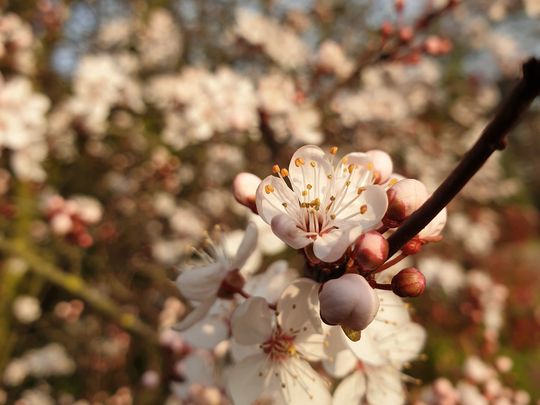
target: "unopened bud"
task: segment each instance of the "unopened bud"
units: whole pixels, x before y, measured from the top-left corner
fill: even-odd
[[[391,282],[392,290],[395,294],[401,297],[416,297],[422,294],[425,290],[426,282],[424,275],[417,269],[413,267],[409,267],[402,270],[393,277]]]
[[[373,320],[378,311],[380,303],[377,295],[365,278],[357,274],[352,273],[348,273],[337,279],[333,279],[323,284],[319,293],[320,309],[321,320],[329,325],[340,325],[345,328],[355,331],[359,331],[365,329]]]
[[[388,227],[388,223],[399,223],[403,221],[421,206],[428,199],[428,193],[424,184],[417,180],[413,179],[405,179],[398,182],[387,191],[388,201],[389,205],[383,221]]]
[[[399,37],[401,41],[406,43],[411,41],[413,39],[414,33],[413,29],[411,27],[407,26],[406,27],[402,27],[399,31]]]
[[[381,35],[384,37],[389,37],[394,32],[394,28],[392,24],[388,21],[386,21],[382,23],[380,31],[381,31]]]
[[[418,253],[421,251],[423,244],[420,239],[419,237],[414,237],[406,243],[401,249],[402,252],[407,255],[413,255]]]
[[[247,207],[253,211],[251,212],[257,213],[256,200],[256,191],[261,181],[259,177],[253,174],[245,172],[241,172],[234,178],[233,185],[233,194],[236,200],[241,204]]]
[[[382,265],[387,260],[389,248],[387,240],[377,231],[371,231],[361,235],[355,242],[353,250],[353,256],[356,263],[365,271],[371,271]]]
[[[366,153],[372,160],[375,176],[375,181],[377,184],[381,184],[387,181],[391,175],[393,170],[393,164],[391,158],[389,154],[383,151],[379,150],[371,150]]]
[[[403,0],[395,0],[395,8],[397,12],[402,12],[403,10],[405,1]]]
[[[452,43],[447,39],[436,36],[429,36],[425,41],[423,46],[426,53],[437,56],[438,55],[442,55],[448,53],[452,48]]]

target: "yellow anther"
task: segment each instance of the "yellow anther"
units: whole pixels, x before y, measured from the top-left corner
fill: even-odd
[[[308,192],[305,190],[303,191],[302,192],[302,196],[307,196]]]
[[[363,204],[360,208],[360,214],[362,214],[362,215],[366,213],[368,208],[366,204]]]
[[[347,187],[350,186],[351,182],[352,181],[347,180],[345,183],[346,188]]]
[[[304,165],[305,162],[303,158],[299,157],[300,158],[296,158],[294,163],[295,163],[296,168],[297,167],[301,167],[300,166]]]
[[[332,179],[333,175],[332,177],[332,174],[331,174],[327,175],[328,180],[329,179]]]
[[[289,355],[293,356],[297,354],[296,349],[294,345],[290,345],[292,346],[289,346],[288,350],[287,350],[289,354]]]
[[[274,191],[274,187],[270,184],[266,184],[268,185],[265,185],[264,189],[267,194],[269,194],[273,192]]]
[[[366,189],[365,187],[359,187],[357,190],[357,195],[359,195],[363,193]]]
[[[367,169],[369,170],[373,170],[374,168],[374,166],[372,162],[369,162],[367,165]]]
[[[335,214],[331,214],[330,217],[333,221],[336,217],[336,215]]]
[[[335,155],[337,153],[338,149],[338,147],[336,146],[332,146],[329,150],[330,154]]]
[[[342,164],[345,164],[343,165],[347,164],[348,160],[348,159],[347,157],[343,157],[341,160]]]
[[[352,164],[350,164],[347,169],[350,175],[353,172],[356,167],[356,165]]]
[[[311,190],[313,186],[311,184],[307,184],[306,187],[308,190]]]
[[[285,202],[283,202],[282,205],[284,208],[287,208],[288,204]]]
[[[316,162],[312,160],[311,162],[310,160],[310,163],[311,167],[315,168],[316,166]]]
[[[331,197],[330,195],[330,200],[333,201],[335,201],[336,197],[332,195]]]
[[[394,185],[398,182],[398,179],[397,178],[393,178],[389,180],[388,185],[390,187]]]
[[[282,168],[280,172],[282,177],[287,177],[289,173],[287,169],[286,168]]]
[[[274,174],[276,174],[280,173],[280,169],[279,165],[275,164],[274,166],[273,164],[272,170]]]

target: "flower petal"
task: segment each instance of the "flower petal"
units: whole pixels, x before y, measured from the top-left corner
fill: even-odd
[[[405,403],[405,391],[402,382],[401,374],[400,370],[391,366],[379,367],[372,367],[366,366],[367,386],[366,398],[369,404],[401,405]]]
[[[309,363],[297,357],[290,357],[284,361],[276,371],[278,371],[281,391],[285,404],[306,404],[329,405],[333,402],[327,385],[317,372],[315,372]]]
[[[300,217],[298,199],[294,192],[293,192],[281,178],[271,175],[263,180],[259,186],[256,193],[256,202],[258,214],[266,223],[270,224],[273,217],[280,214],[284,214],[288,212],[292,215]],[[288,209],[283,205],[285,203]]]
[[[366,382],[364,374],[360,371],[358,371],[353,373],[349,376],[343,379],[334,392],[333,403],[334,405],[351,404],[361,404],[366,391]],[[386,404],[385,402],[380,404]]]
[[[182,338],[193,347],[204,349],[213,349],[219,343],[228,338],[229,332],[228,326],[224,319],[218,316],[209,316],[194,324],[194,325],[182,333]]]
[[[339,227],[349,226],[353,223],[361,227],[363,233],[377,227],[380,223],[385,214],[388,207],[388,199],[384,187],[379,185],[360,186],[364,189],[359,196],[354,189],[354,202],[347,206],[342,205],[347,203],[340,204],[346,208],[339,210],[336,216],[335,225]]]
[[[205,301],[203,301],[197,306],[189,313],[179,323],[175,324],[172,328],[178,331],[183,331],[189,328],[199,321],[203,319],[207,314],[209,310],[212,306],[216,298],[214,295]]]
[[[319,314],[318,288],[319,284],[307,278],[302,278],[296,280],[285,289],[277,303],[278,321],[279,324],[285,332],[292,331],[300,331],[296,336],[296,341],[301,341],[303,337],[315,333],[321,334],[323,330]]]
[[[251,405],[266,391],[270,384],[272,375],[274,375],[272,367],[269,367],[266,354],[260,353],[246,358],[229,369],[226,378],[228,392],[235,405]]]
[[[271,226],[274,233],[287,244],[294,249],[300,249],[310,244],[312,240],[308,238],[305,231],[299,229],[296,222],[287,214],[280,214],[275,216],[274,216],[271,222]]]
[[[256,275],[248,281],[244,287],[244,290],[251,295],[265,298],[270,303],[276,302],[283,291],[294,280],[297,275],[295,270],[291,269],[286,260],[280,260],[273,263],[267,268],[265,272]]]
[[[297,150],[292,157],[289,166],[289,176],[293,189],[297,196],[301,196],[303,191],[308,191],[307,199],[311,200],[317,197],[321,198],[325,195],[327,188],[331,185],[328,176],[333,175],[333,168],[323,150],[317,146],[313,145],[305,145]]]
[[[250,222],[247,226],[242,240],[231,263],[232,268],[239,269],[243,267],[247,260],[257,247],[258,235],[257,227],[254,223]]]
[[[327,373],[336,378],[342,378],[351,372],[355,367],[358,361],[347,344],[345,336],[339,326],[329,327],[329,331],[327,337],[327,343],[325,350],[328,356],[322,362],[324,368]]]
[[[337,261],[344,254],[346,250],[354,241],[361,231],[361,227],[356,229],[360,232],[355,232],[352,227],[346,230],[338,229],[331,230],[316,238],[314,243],[313,250],[316,257],[321,260],[329,263]]]
[[[429,240],[437,237],[440,235],[446,224],[447,218],[447,212],[446,207],[440,212],[435,217],[424,229],[419,232],[420,239],[429,241]]]
[[[269,308],[266,299],[259,297],[251,297],[237,307],[231,319],[232,333],[234,338],[239,344],[250,345],[263,342],[271,336],[273,325],[273,313]]]
[[[182,295],[189,300],[199,302],[206,300],[210,297],[215,296],[228,270],[223,262],[215,262],[205,266],[186,269],[177,277],[176,283],[179,290]]]

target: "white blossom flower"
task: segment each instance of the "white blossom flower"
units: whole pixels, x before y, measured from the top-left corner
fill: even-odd
[[[331,397],[327,387],[323,380],[311,367],[308,362],[319,360],[325,356],[324,346],[325,338],[318,315],[317,302],[317,283],[306,279],[299,279],[284,291],[277,304],[277,317],[270,308],[264,298],[252,297],[238,307],[232,318],[232,330],[234,339],[240,344],[252,348],[245,351],[242,359],[230,369],[227,381],[228,392],[236,405],[248,405],[259,399],[273,399],[273,403],[300,404],[318,403],[322,405],[331,403]]]
[[[288,170],[274,166],[274,172],[279,176],[269,176],[262,181],[257,191],[257,210],[262,219],[272,226],[273,232],[292,248],[301,249],[313,243],[313,250],[316,257],[324,262],[332,262],[338,260],[359,235],[378,226],[387,208],[387,199],[384,187],[374,184],[374,176],[370,157],[363,153],[351,153],[345,156],[334,167],[333,160],[337,148],[332,148],[329,156],[317,146],[307,145],[297,150],[291,160]]]
[[[333,404],[358,403],[376,404],[394,405],[405,403],[405,392],[402,381],[408,377],[401,373],[402,366],[416,357],[424,344],[425,332],[420,326],[410,321],[410,316],[404,303],[396,296],[388,291],[377,290],[381,306],[374,321],[363,331],[361,339],[357,342],[353,342],[346,338],[341,329],[336,327],[331,328],[328,337],[328,359],[323,360],[323,366],[330,375],[339,378],[345,377],[334,391]]]
[[[228,254],[225,248],[225,241],[223,240],[215,244],[208,239],[208,253],[199,251],[202,261],[201,265],[183,270],[177,279],[177,285],[182,295],[191,303],[194,308],[181,322],[174,326],[176,330],[185,330],[204,318],[217,299],[220,287],[227,276],[232,272],[240,271],[255,249],[257,242],[257,229],[255,225],[250,223],[247,227],[243,238],[233,258]]]

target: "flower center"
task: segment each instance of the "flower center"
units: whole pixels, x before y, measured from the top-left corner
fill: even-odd
[[[294,342],[295,336],[292,336],[285,333],[278,327],[273,333],[272,335],[268,340],[261,344],[261,348],[264,352],[270,356],[271,360],[278,361],[283,361],[288,357],[296,355],[296,349],[293,342]]]

